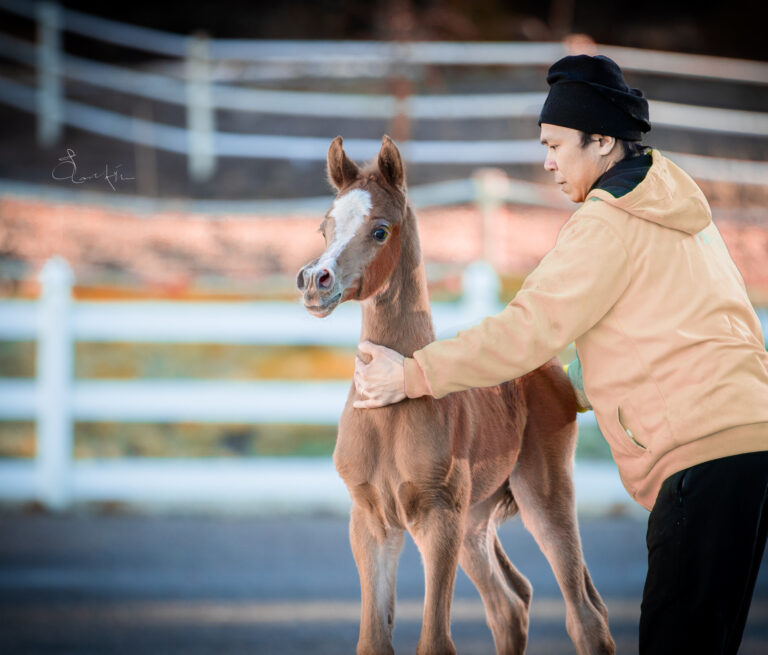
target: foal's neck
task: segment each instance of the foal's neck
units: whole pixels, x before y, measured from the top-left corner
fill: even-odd
[[[401,243],[400,257],[386,287],[381,291],[362,303],[362,329],[361,340],[367,340],[393,349],[408,357],[435,339],[431,317],[424,264],[422,259],[416,219],[412,209],[408,205],[399,236]]]

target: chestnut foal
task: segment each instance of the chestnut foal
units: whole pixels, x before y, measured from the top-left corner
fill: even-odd
[[[357,654],[391,653],[395,610],[396,568],[406,528],[420,550],[425,571],[426,593],[418,654],[456,653],[450,634],[450,611],[457,565],[461,565],[481,594],[497,653],[524,653],[532,586],[507,558],[496,533],[496,525],[518,512],[550,563],[566,601],[566,628],[579,654],[615,653],[605,606],[594,587],[583,558],[575,511],[572,466],[577,431],[575,394],[556,359],[527,375],[492,388],[468,390],[439,399],[423,397],[376,409],[353,409],[357,394],[353,383],[340,422],[333,460],[352,497],[350,539],[361,582],[362,612]],[[341,136],[332,141],[328,154],[328,176],[339,193],[321,225],[327,250],[299,271],[297,281],[307,311],[320,318],[329,315],[339,303],[355,298],[362,303],[362,340],[369,340],[408,355],[435,339],[416,219],[407,199],[403,163],[396,145],[385,135],[377,161],[361,170],[344,153]]]

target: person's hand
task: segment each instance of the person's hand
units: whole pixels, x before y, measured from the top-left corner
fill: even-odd
[[[370,357],[366,357],[368,364],[358,355],[355,360],[355,367],[354,380],[357,391],[363,399],[354,402],[353,408],[375,408],[398,402],[406,398],[404,387],[404,357],[399,353],[386,347],[375,344],[368,341],[362,341],[358,347],[359,352]]]

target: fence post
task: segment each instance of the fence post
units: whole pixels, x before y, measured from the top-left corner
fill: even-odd
[[[215,170],[214,133],[214,115],[211,94],[209,54],[209,39],[204,33],[196,33],[188,37],[186,69],[187,73],[186,94],[187,105],[188,173],[193,181],[200,182],[210,179]]]
[[[390,83],[395,100],[394,113],[391,119],[390,128],[390,134],[395,141],[401,143],[411,139],[410,98],[413,94],[414,88],[412,73],[409,69],[409,63],[411,59],[409,43],[400,42],[395,45],[389,71]]]
[[[472,176],[475,188],[475,202],[481,215],[483,259],[493,265],[499,265],[503,260],[503,254],[504,242],[502,226],[500,222],[500,212],[509,194],[510,180],[502,169],[484,168],[476,171]]]
[[[489,262],[482,260],[471,263],[465,270],[462,277],[462,292],[461,309],[463,321],[467,323],[474,323],[489,315],[497,313],[500,309],[499,295],[500,285],[498,276]]]
[[[72,272],[65,260],[57,256],[47,261],[40,275],[41,287],[38,315],[37,373],[37,446],[36,461],[38,498],[48,508],[56,510],[67,508],[71,497],[71,466],[73,439],[71,396],[73,373],[73,350],[71,326],[71,290],[73,278]]]
[[[36,5],[37,25],[37,141],[40,146],[50,146],[57,142],[61,135],[61,102],[62,94],[60,44],[60,11],[57,4],[50,2],[41,2]]]

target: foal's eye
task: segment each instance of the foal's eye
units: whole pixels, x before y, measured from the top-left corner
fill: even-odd
[[[372,231],[372,236],[376,241],[380,242],[384,242],[387,238],[389,233],[387,229],[383,227],[378,227]]]

